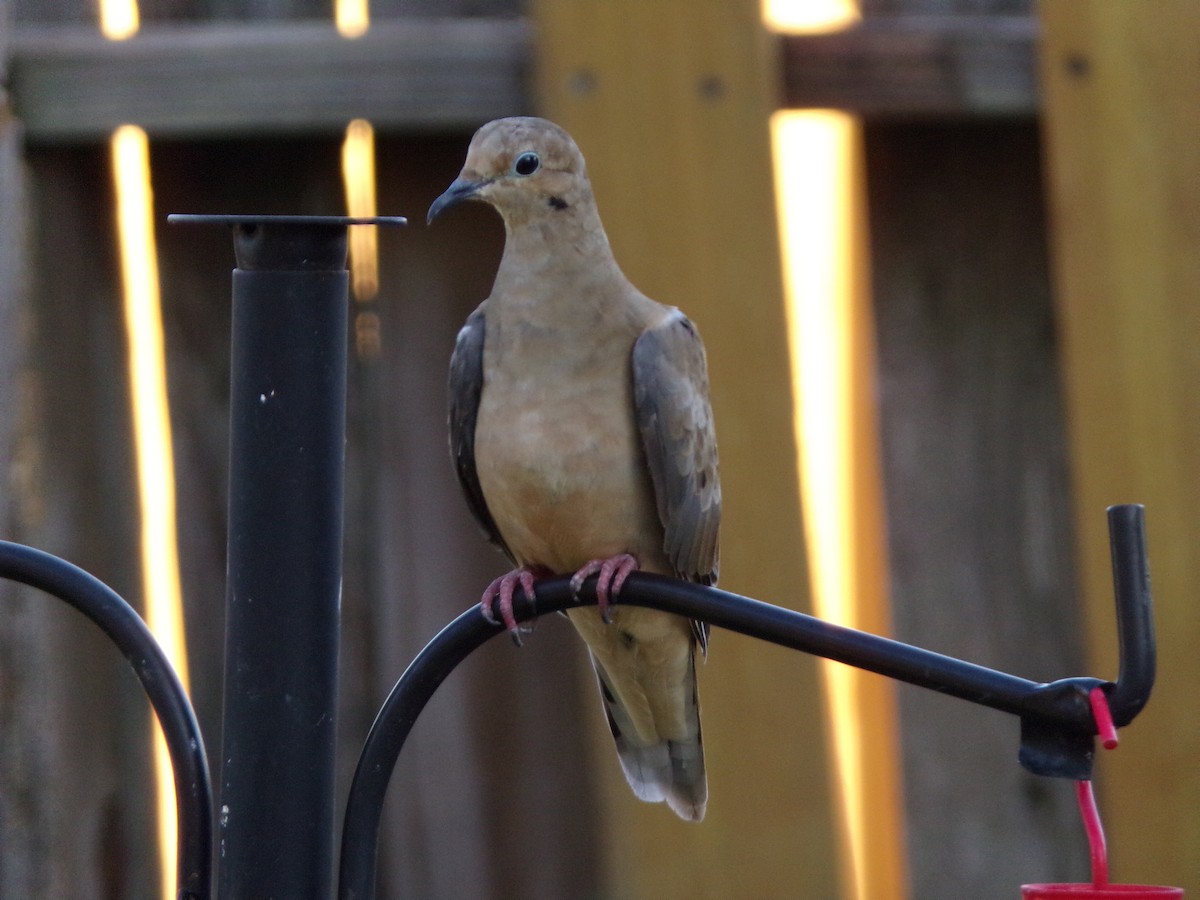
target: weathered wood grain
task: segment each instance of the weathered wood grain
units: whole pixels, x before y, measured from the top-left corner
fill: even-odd
[[[785,37],[783,43],[784,106],[796,108],[842,108],[873,117],[995,116],[1033,116],[1037,109],[1036,53],[1037,25],[1033,16],[975,15],[927,16],[896,15],[865,18],[857,27],[834,33]]]
[[[418,129],[472,126],[493,117],[530,111],[526,69],[534,37],[524,19],[504,17],[485,19],[410,18],[378,20],[363,38],[344,41],[327,22],[150,23],[132,40],[111,43],[85,25],[27,25],[17,31],[13,48],[12,82],[16,108],[33,140],[97,139],[124,122],[137,122],[157,137],[335,131],[353,117],[371,118],[377,128]],[[844,108],[872,116],[1033,115],[1037,105],[1035,20],[1027,16],[947,15],[939,16],[878,16],[842,33],[781,37],[783,101],[786,106]]]
[[[1109,676],[1116,671],[1115,632],[1107,573],[1107,535],[1096,510],[1118,502],[1144,502],[1157,618],[1159,678],[1147,710],[1123,733],[1121,755],[1102,759],[1098,772],[1116,879],[1183,886],[1190,897],[1200,889],[1200,733],[1194,707],[1200,672],[1200,604],[1196,603],[1200,576],[1200,351],[1200,5],[1190,0],[1154,0],[1140,4],[1052,0],[1040,5],[1046,36],[1041,68],[1046,91],[1045,127],[1058,313],[1061,320],[1084,603],[1092,663]]]
[[[871,125],[866,138],[879,361],[879,387],[895,637],[977,663],[1040,680],[1084,673],[1073,562],[1071,509],[1054,314],[1049,288],[1036,127],[1017,123]],[[1016,719],[906,686],[899,691],[913,898],[1008,898],[1022,882],[1080,880],[1086,874],[1085,849],[1069,783],[1030,776],[1017,763],[1019,727]]]
[[[28,160],[28,283],[22,310],[29,333],[28,351],[17,383],[21,400],[17,464],[5,473],[19,475],[11,495],[21,507],[5,536],[40,547],[87,569],[143,609],[136,555],[136,505],[123,328],[112,231],[107,156],[96,148],[60,148]],[[149,706],[127,662],[90,623],[63,603],[38,592],[21,591],[2,609],[5,645],[0,650],[14,675],[0,692],[14,705],[16,720],[5,723],[5,760],[19,763],[4,773],[0,803],[14,802],[27,829],[5,847],[0,868],[14,874],[13,896],[149,896],[157,882],[151,797]]]
[[[759,26],[758,5],[753,0],[657,3],[605,0],[565,3],[541,0],[530,10],[539,29],[538,108],[573,132],[587,158],[596,195],[617,259],[634,282],[651,297],[684,308],[706,339],[722,468],[722,586],[804,610],[810,606],[796,471],[790,367],[774,206],[768,117],[777,104],[775,47]],[[714,634],[710,659],[700,674],[710,792],[707,819],[699,829],[679,822],[661,809],[634,802],[611,760],[608,734],[598,734],[597,780],[604,785],[610,894],[633,897],[836,895],[839,868],[821,717],[821,696],[815,662],[729,633]]]
[[[154,25],[123,42],[106,41],[93,27],[25,26],[15,33],[10,74],[15,106],[31,141],[68,141],[100,139],[121,123],[136,122],[154,137],[168,137],[339,132],[352,117],[368,118],[380,129],[470,128],[497,116],[528,112],[523,76],[530,38],[528,26],[516,19],[410,19],[379,22],[358,40],[343,40],[330,24],[317,22],[258,23],[251,25],[221,23]]]

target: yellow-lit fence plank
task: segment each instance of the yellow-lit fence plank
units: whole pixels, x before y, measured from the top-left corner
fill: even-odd
[[[142,129],[127,125],[115,131],[111,143],[129,361],[129,378],[137,469],[141,543],[140,553],[146,622],[186,689],[189,681],[177,542],[174,463],[152,197],[148,138]],[[176,802],[173,773],[162,733],[156,722],[154,729],[154,752],[158,809],[158,832],[163,898],[176,895]]]
[[[876,391],[876,361],[867,246],[861,125],[853,115],[835,110],[790,110],[777,113],[772,120],[793,363],[803,504],[816,613],[826,620],[883,635],[890,631],[885,533]],[[899,746],[893,685],[884,678],[830,661],[823,670],[830,715],[830,741],[842,828],[845,896],[859,900],[897,900],[908,895],[901,806]]]
[[[1039,8],[1044,28],[1042,63],[1055,264],[1071,434],[1075,498],[1092,661],[1099,675],[1116,676],[1112,600],[1103,510],[1111,502],[1145,502],[1159,641],[1159,682],[1147,710],[1124,735],[1120,753],[1100,760],[1098,773],[1116,880],[1180,884],[1190,894],[1200,892],[1200,721],[1194,707],[1200,676],[1200,338],[1200,5],[1192,0],[1047,0]]]
[[[640,0],[535,0],[531,10],[537,31],[538,110],[573,132],[584,152],[617,259],[634,282],[653,298],[682,307],[698,323],[707,343],[721,454],[724,501],[721,584],[728,589],[808,611],[808,579],[798,498],[791,381],[772,180],[769,117],[776,106],[776,57],[755,0],[645,3]],[[700,673],[711,795],[707,820],[700,826],[681,824],[661,808],[631,802],[615,764],[603,769],[613,897],[835,897],[838,893],[838,864],[817,670],[810,659],[724,632],[715,635],[710,660]]]

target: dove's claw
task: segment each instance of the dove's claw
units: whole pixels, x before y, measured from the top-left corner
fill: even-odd
[[[569,585],[572,595],[577,602],[579,599],[579,593],[586,578],[599,571],[600,560],[592,560],[576,572],[570,580]]]
[[[479,605],[480,611],[484,619],[491,625],[496,626],[501,624],[493,612],[491,606],[490,598],[486,595]]]
[[[521,567],[493,580],[484,592],[480,604],[480,609],[483,616],[490,624],[497,625],[503,624],[508,631],[515,645],[522,646],[521,634],[533,632],[532,625],[523,627],[517,623],[513,609],[513,602],[516,589],[519,585],[529,599],[533,600],[535,579],[548,574],[545,569],[529,567]]]
[[[570,586],[576,596],[587,578],[594,574],[598,575],[596,590],[598,606],[602,620],[607,624],[611,624],[610,606],[615,596],[620,592],[629,574],[639,569],[638,560],[630,554],[624,553],[608,558],[600,558],[591,560],[578,570],[571,579]]]

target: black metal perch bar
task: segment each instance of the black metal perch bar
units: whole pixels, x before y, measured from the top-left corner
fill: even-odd
[[[164,728],[175,776],[179,818],[178,898],[192,900],[212,898],[212,865],[220,900],[274,896],[319,900],[333,896],[333,780],[340,597],[347,316],[346,228],[354,224],[402,224],[403,219],[353,219],[341,217],[171,216],[170,221],[232,225],[238,268],[234,270],[231,384],[231,458],[224,729],[219,851],[214,860],[212,794],[204,748],[188,698],[161,650],[136,612],[102,583],[71,564],[36,550],[0,541],[0,576],[39,588],[70,603],[98,624],[133,665]],[[1038,683],[719,590],[642,573],[630,576],[619,602],[664,610],[1014,714],[1021,722],[1020,762],[1036,774],[1082,779],[1090,774],[1096,728],[1087,694],[1102,687],[1117,726],[1126,725],[1142,710],[1154,685],[1155,649],[1142,507],[1129,504],[1109,509],[1121,665],[1116,683],[1083,677]],[[501,630],[472,608],[453,621],[423,649],[395,686],[372,726],[359,760],[344,818],[338,890],[342,900],[373,898],[379,822],[388,783],[407,735],[432,694],[462,660]],[[539,584],[535,599],[517,595],[518,620],[594,603],[594,578],[576,599],[564,577]]]
[[[721,627],[1016,715],[1021,719],[1021,763],[1034,774],[1084,779],[1090,776],[1096,727],[1087,693],[1098,685],[1105,690],[1115,724],[1127,725],[1147,703],[1155,675],[1155,646],[1144,532],[1144,511],[1140,505],[1122,505],[1108,510],[1119,632],[1120,667],[1117,683],[1081,677],[1038,683],[727,592],[649,574],[632,574],[621,592],[620,603],[651,607],[702,620]],[[367,738],[349,794],[343,830],[339,886],[341,900],[368,900],[373,897],[379,821],[387,786],[401,749],[422,709],[449,673],[478,647],[505,629],[488,623],[475,607],[459,616],[429,643],[408,668],[386,700]],[[579,599],[572,596],[566,577],[539,583],[532,601],[519,591],[515,608],[519,622],[577,606],[595,604],[594,579],[586,583]]]

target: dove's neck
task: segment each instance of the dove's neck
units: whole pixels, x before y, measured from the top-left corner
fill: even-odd
[[[604,338],[632,341],[659,307],[633,288],[617,265],[597,216],[541,216],[538,221],[508,226],[505,248],[488,305],[488,321],[509,333],[522,347],[522,358],[561,356],[561,347],[601,347]]]
[[[496,278],[496,288],[512,287],[526,294],[534,284],[569,286],[580,289],[625,281],[615,260],[594,203],[586,202],[561,210],[549,210],[539,215],[505,220],[506,234],[505,247]]]

